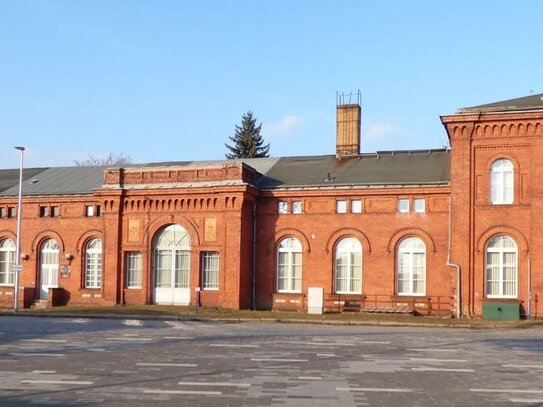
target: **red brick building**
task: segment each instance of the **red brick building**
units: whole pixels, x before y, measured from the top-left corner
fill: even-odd
[[[193,162],[154,163],[117,168],[89,167],[24,169],[19,304],[26,307],[39,300],[51,305],[76,304],[199,304],[216,307],[291,310],[310,312],[354,310],[383,311],[416,310],[421,313],[478,317],[491,304],[520,304],[521,315],[539,316],[538,294],[543,291],[542,262],[535,254],[543,240],[538,238],[539,221],[536,214],[543,201],[539,183],[539,158],[543,148],[543,102],[540,95],[465,109],[441,118],[451,141],[451,149],[360,153],[360,105],[338,105],[336,155]],[[17,218],[18,170],[0,170],[0,305],[10,307],[14,300],[14,264]]]

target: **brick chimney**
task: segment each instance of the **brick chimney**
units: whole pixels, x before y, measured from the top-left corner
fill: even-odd
[[[339,160],[344,157],[349,157],[358,156],[360,152],[361,114],[361,108],[360,104],[342,104],[338,103],[337,108],[336,146],[336,156]]]

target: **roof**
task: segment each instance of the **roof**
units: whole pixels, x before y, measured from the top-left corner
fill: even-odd
[[[425,185],[448,184],[450,180],[450,156],[448,150],[400,151],[378,152],[373,154],[363,154],[357,157],[344,158],[339,161],[334,155],[299,157],[289,157],[281,158],[257,183],[257,187],[263,189],[305,187],[321,187],[376,186]]]
[[[312,187],[336,188],[358,186],[425,185],[448,184],[450,180],[450,162],[448,150],[420,150],[418,151],[395,151],[364,154],[357,157],[338,159],[332,155],[297,157],[265,158],[234,160],[200,161],[166,162],[161,163],[131,164],[126,167],[202,166],[221,165],[241,161],[255,169],[261,176],[256,182],[256,187],[262,189],[274,189]],[[105,167],[97,166],[88,167],[60,167],[23,169],[23,195],[28,196],[51,195],[73,195],[92,194],[93,190],[103,187]],[[13,169],[0,170],[0,196],[16,196],[18,192],[19,170]]]
[[[89,194],[94,189],[101,187],[104,179],[104,170],[108,167],[91,166],[89,167],[58,167],[46,168],[24,169],[23,174],[23,193],[25,196],[34,195],[62,195]],[[18,194],[19,170],[0,170],[0,196],[12,196]]]
[[[543,93],[497,102],[475,106],[458,109],[458,113],[478,113],[503,112],[537,110],[543,110]]]

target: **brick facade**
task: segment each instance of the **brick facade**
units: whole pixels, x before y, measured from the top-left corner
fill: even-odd
[[[522,314],[538,317],[542,311],[537,297],[543,292],[542,260],[537,254],[543,241],[536,232],[543,227],[537,215],[543,203],[543,187],[537,182],[543,175],[539,163],[543,150],[543,111],[497,113],[467,113],[443,116],[442,120],[451,141],[451,152],[439,152],[450,164],[450,180],[444,182],[342,183],[314,187],[298,186],[272,187],[259,185],[260,171],[242,162],[177,164],[104,169],[102,184],[86,193],[25,195],[23,200],[21,246],[20,305],[26,307],[41,297],[47,297],[49,305],[78,304],[148,304],[157,302],[156,239],[168,225],[177,225],[185,232],[190,243],[189,278],[186,288],[188,304],[241,309],[266,309],[307,311],[309,287],[324,288],[325,311],[368,310],[415,310],[421,314],[478,317],[482,315],[482,303],[501,300],[488,297],[485,274],[488,242],[495,236],[509,236],[517,244],[518,276],[517,295],[510,300],[520,302]],[[412,296],[399,290],[400,244],[412,236],[424,246],[424,285]],[[337,293],[338,242],[351,237],[361,245],[361,289]],[[278,290],[278,248],[284,238],[294,238],[301,246],[299,286],[291,290]],[[514,167],[514,200],[511,204],[497,205],[490,202],[491,165],[498,159],[507,159]],[[40,293],[42,265],[45,261],[41,251],[45,239],[54,239],[58,245],[58,276],[45,295]],[[0,197],[0,241],[16,239],[16,219],[11,208],[17,208],[17,196],[6,194]],[[96,238],[102,242],[101,282],[94,288],[86,288],[87,243]],[[338,161],[356,168],[360,140],[359,125],[354,124],[353,135],[338,135],[338,142],[351,146],[342,157],[343,146],[336,151]],[[218,260],[218,282],[210,288],[203,286],[203,255],[211,252]],[[128,253],[136,253],[141,259],[141,278],[135,287],[127,287]],[[13,303],[13,284],[0,285],[0,305],[10,307]],[[408,210],[403,213],[399,210],[400,200],[407,200]],[[287,209],[281,214],[280,203]],[[381,165],[377,155],[375,165]]]

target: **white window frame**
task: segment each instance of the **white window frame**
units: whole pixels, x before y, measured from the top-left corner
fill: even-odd
[[[302,212],[302,202],[298,200],[294,200],[296,201],[292,201],[292,213],[295,214],[301,214]]]
[[[0,240],[0,286],[14,286],[14,274],[11,267],[15,262],[15,253],[16,247],[15,242],[11,239],[8,238]]]
[[[490,196],[491,204],[495,205],[512,204],[514,201],[514,167],[512,161],[505,159],[498,159],[492,163],[490,179]]]
[[[410,200],[407,198],[399,198],[398,201],[398,205],[397,209],[399,213],[409,213],[410,209]]]
[[[202,253],[201,257],[202,263],[201,262],[202,272],[202,289],[210,291],[219,290],[219,283],[220,257],[218,252],[214,251],[207,251]]]
[[[98,238],[92,238],[87,243],[85,249],[85,288],[94,289],[101,288],[102,278],[102,241]]]
[[[358,199],[356,199],[351,201],[351,212],[354,213],[362,213],[362,200]]]
[[[85,215],[86,217],[90,217],[94,216],[94,205],[86,205],[85,208]]]
[[[415,198],[413,204],[413,208],[415,213],[425,213],[426,211],[426,200],[423,198]]]
[[[303,250],[301,242],[297,239],[293,237],[286,237],[279,242],[277,250],[277,292],[282,293],[302,293],[302,254]]]
[[[404,238],[399,242],[397,252],[397,263],[396,278],[397,292],[399,296],[426,296],[426,247],[422,239],[414,236],[409,236]],[[414,288],[418,285],[420,287],[418,290]],[[417,262],[422,256],[422,261]],[[422,269],[418,274],[417,269]]]
[[[336,203],[336,213],[340,213],[343,214],[348,212],[348,204],[346,200],[337,200]]]
[[[278,204],[278,213],[281,214],[288,214],[288,202],[284,201],[279,201]]]
[[[335,252],[335,274],[334,278],[335,284],[335,293],[340,294],[362,294],[362,246],[358,239],[351,237],[345,237],[337,242]]]
[[[514,239],[504,235],[499,235],[494,237],[488,242],[485,254],[485,292],[487,298],[518,298],[518,247]],[[509,283],[509,288],[512,289],[510,294],[504,293],[508,290],[504,286]],[[508,265],[507,258],[512,257],[513,259]],[[511,247],[506,247],[505,242],[511,244]],[[497,290],[492,288],[497,286]],[[494,263],[495,259],[498,262]]]
[[[141,252],[134,252],[126,252],[125,258],[126,264],[126,289],[138,289],[142,288],[143,257]]]

